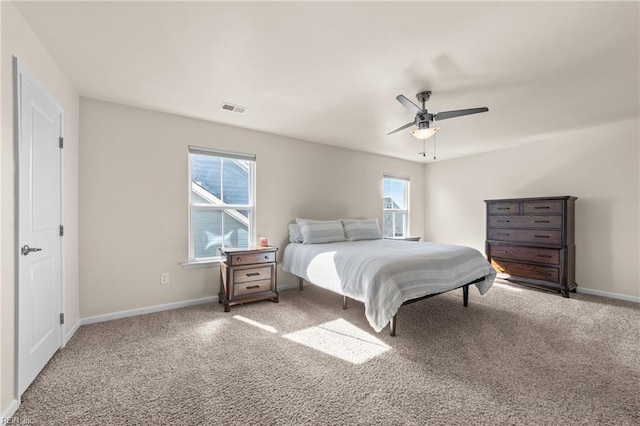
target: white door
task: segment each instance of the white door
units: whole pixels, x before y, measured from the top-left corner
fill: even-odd
[[[19,170],[18,179],[17,247],[18,271],[17,293],[18,299],[18,391],[22,394],[61,345],[62,328],[61,324],[61,166],[62,152],[60,145],[64,113],[62,109],[20,64],[16,63],[18,138],[16,150]]]

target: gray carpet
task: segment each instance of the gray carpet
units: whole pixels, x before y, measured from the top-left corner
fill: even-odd
[[[226,315],[217,303],[157,313],[81,327],[66,348],[58,352],[24,395],[14,420],[36,425],[299,425],[380,424],[385,425],[526,424],[530,425],[593,424],[638,425],[640,421],[640,307],[636,304],[579,294],[563,299],[559,294],[503,284],[495,286],[484,298],[472,287],[469,308],[463,308],[461,289],[400,308],[397,337],[373,332],[366,321],[362,304],[351,302],[348,311],[341,310],[341,297],[313,286],[281,292],[280,303],[261,302],[234,307]]]

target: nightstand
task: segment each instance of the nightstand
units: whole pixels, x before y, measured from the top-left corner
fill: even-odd
[[[276,253],[279,248],[271,247],[248,246],[250,247],[220,248],[224,260],[220,265],[220,283],[219,302],[225,305],[225,312],[229,312],[232,305],[270,299],[273,303],[278,303],[276,267]]]

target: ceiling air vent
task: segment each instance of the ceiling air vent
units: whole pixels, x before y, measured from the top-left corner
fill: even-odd
[[[241,114],[243,114],[249,109],[246,107],[244,107],[232,104],[225,102],[224,101],[221,105],[221,109]]]

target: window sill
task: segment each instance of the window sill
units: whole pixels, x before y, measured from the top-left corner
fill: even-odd
[[[179,264],[184,269],[191,269],[211,267],[217,266],[223,261],[220,259],[207,259],[209,260],[194,261],[190,261]]]

